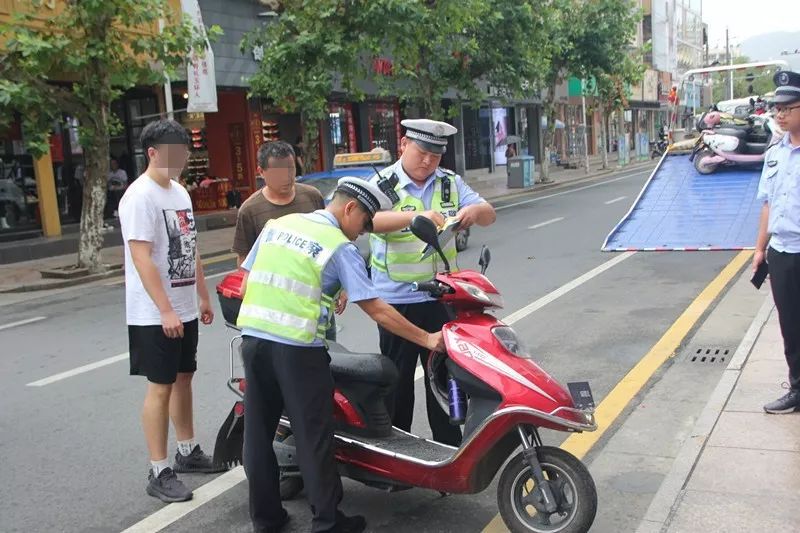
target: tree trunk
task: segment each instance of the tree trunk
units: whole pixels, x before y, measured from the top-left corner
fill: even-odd
[[[103,246],[104,238],[103,228],[104,224],[104,213],[107,196],[107,177],[109,170],[109,163],[108,104],[99,104],[98,111],[100,115],[93,122],[98,127],[94,133],[91,144],[84,149],[85,169],[82,210],[80,224],[80,235],[78,257],[78,267],[87,268],[91,274],[105,271],[105,267],[102,263],[101,251]]]
[[[624,115],[625,111],[623,107],[620,107],[617,112],[618,128],[618,134],[619,140],[625,139],[625,142],[619,142],[618,149],[618,166],[622,167],[626,165],[629,152],[628,140],[629,140],[626,132]]]
[[[599,108],[602,120],[601,129],[601,141],[602,169],[607,170],[608,168],[608,115],[604,104],[600,104]]]
[[[557,81],[555,79],[548,89],[547,98],[545,104],[545,113],[547,117],[547,126],[544,133],[544,152],[541,163],[541,174],[540,183],[546,183],[551,182],[549,170],[551,152],[554,148],[554,136],[556,123],[555,110],[555,93]]]

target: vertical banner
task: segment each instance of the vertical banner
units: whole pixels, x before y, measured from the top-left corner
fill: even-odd
[[[189,16],[197,32],[202,36],[206,43],[205,51],[193,50],[187,60],[187,75],[188,99],[187,112],[218,112],[217,95],[213,52],[207,39],[198,0],[180,0],[183,13]]]
[[[229,138],[231,150],[231,160],[233,172],[233,186],[236,188],[243,188],[250,187],[247,177],[245,155],[245,132],[244,124],[240,123],[231,123],[228,128],[229,130]]]

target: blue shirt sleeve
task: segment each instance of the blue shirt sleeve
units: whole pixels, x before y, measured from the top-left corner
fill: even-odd
[[[485,199],[483,198],[470,187],[460,176],[456,176],[455,179],[459,200],[460,207],[464,207],[477,204],[484,203]]]
[[[772,192],[772,188],[774,184],[775,177],[779,169],[778,166],[769,167],[767,162],[774,160],[776,156],[775,152],[777,148],[772,148],[766,153],[758,188],[757,196],[757,200],[768,204]]]
[[[247,271],[251,271],[258,251],[260,245],[261,239],[260,235],[259,235],[243,263],[241,264],[241,268]]]
[[[357,248],[354,244],[345,244],[336,251],[331,259],[330,264],[334,269],[343,288],[347,293],[349,302],[354,303],[365,300],[376,299],[378,295],[367,273],[364,259],[361,256]]]

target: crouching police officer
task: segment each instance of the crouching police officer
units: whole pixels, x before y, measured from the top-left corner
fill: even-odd
[[[377,186],[356,178],[343,178],[338,184],[333,200],[326,209],[307,214],[291,214],[268,222],[242,266],[247,271],[245,294],[238,320],[243,333],[242,353],[247,387],[245,398],[245,446],[244,462],[250,490],[250,513],[256,532],[277,532],[288,522],[289,516],[282,507],[279,488],[279,467],[271,444],[284,408],[291,420],[298,461],[313,515],[312,532],[361,532],[367,524],[362,516],[347,517],[337,510],[342,497],[342,487],[334,459],[333,383],[324,336],[337,294],[342,288],[348,292],[350,301],[358,305],[383,328],[428,350],[444,349],[441,333],[431,334],[413,325],[379,298],[367,274],[364,262],[353,242],[363,231],[371,231],[374,213],[391,207],[391,202]]]
[[[476,224],[487,227],[497,219],[493,207],[477,194],[455,173],[438,167],[449,137],[457,132],[456,128],[446,123],[424,119],[402,120],[407,133],[401,140],[402,157],[396,163],[381,171],[372,181],[378,183],[385,179],[393,183],[393,193],[397,201],[392,212],[379,213],[374,219],[374,232],[370,237],[372,278],[379,295],[411,322],[427,331],[439,331],[450,318],[448,308],[425,293],[412,291],[412,283],[430,281],[443,266],[436,254],[421,260],[425,245],[407,229],[414,215],[423,214],[441,227],[447,217],[458,217],[460,230]],[[460,428],[449,424],[449,418],[436,401],[427,378],[427,360],[430,352],[379,325],[381,352],[392,359],[399,371],[399,380],[388,406],[395,426],[410,432],[414,408],[414,377],[418,359],[426,373],[425,385],[428,418],[434,440],[457,447],[461,441]],[[457,252],[454,239],[442,250],[454,269]]]
[[[754,271],[764,261],[768,261],[770,281],[784,343],[784,352],[788,367],[789,391],[781,397],[765,405],[764,409],[767,413],[778,414],[790,413],[800,410],[800,73],[781,71],[773,77],[777,87],[773,101],[775,117],[781,129],[786,133],[782,140],[771,147],[766,154],[757,197],[764,202],[753,264]]]

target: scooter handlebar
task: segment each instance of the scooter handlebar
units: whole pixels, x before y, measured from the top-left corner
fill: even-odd
[[[443,294],[445,287],[436,280],[430,280],[432,281],[420,282],[416,282],[412,283],[412,290],[418,292],[427,292],[434,296],[439,296]]]

